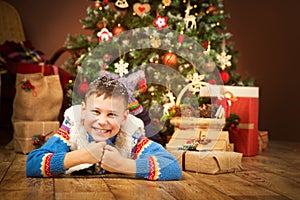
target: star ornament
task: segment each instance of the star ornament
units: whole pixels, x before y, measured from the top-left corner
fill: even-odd
[[[115,67],[115,71],[118,75],[119,74],[120,77],[123,77],[124,75],[129,73],[128,70],[129,63],[126,62],[122,59],[120,59],[119,63],[115,63],[114,65]]]
[[[226,52],[222,51],[224,52],[222,52],[216,57],[219,62],[220,62],[220,67],[223,71],[226,67],[230,67],[232,64],[230,60],[231,60],[232,56],[230,55],[226,55]]]
[[[156,19],[157,20],[153,21],[153,25],[159,30],[160,30],[167,27],[168,26],[167,21],[167,16],[163,17],[159,15],[158,16],[157,14]]]

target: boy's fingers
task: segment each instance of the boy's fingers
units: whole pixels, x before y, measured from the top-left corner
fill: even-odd
[[[115,148],[110,145],[106,145],[104,148],[105,150],[114,151]]]

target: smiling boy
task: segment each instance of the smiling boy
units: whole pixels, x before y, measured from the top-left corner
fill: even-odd
[[[105,77],[101,77],[90,83],[84,101],[81,106],[73,106],[66,111],[64,121],[57,133],[46,142],[42,147],[31,152],[27,158],[26,171],[26,175],[30,177],[49,177],[65,173],[71,173],[75,171],[83,171],[94,174],[100,174],[110,172],[114,172],[132,175],[136,177],[151,180],[177,180],[181,178],[181,170],[176,159],[159,144],[152,141],[145,137],[144,133],[143,122],[139,119],[129,114],[127,107],[128,103],[128,93],[126,87],[116,80]]]

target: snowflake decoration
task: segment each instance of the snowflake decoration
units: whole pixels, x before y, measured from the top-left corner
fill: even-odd
[[[167,16],[163,17],[159,15],[158,16],[157,14],[156,19],[157,20],[153,21],[153,25],[159,30],[160,30],[167,27],[168,26],[167,21]]]
[[[230,67],[231,65],[232,64],[230,60],[232,57],[231,55],[226,55],[226,53],[227,52],[223,51],[218,55],[217,55],[216,59],[217,57],[217,59],[220,63],[220,67],[223,71],[227,66]]]
[[[123,61],[125,60],[121,59],[120,59],[119,63],[116,63],[114,64],[115,68],[115,72],[119,74],[120,77],[122,77],[126,74],[128,74],[128,69],[129,63]]]
[[[203,85],[204,75],[199,75],[198,73],[194,73],[192,77],[190,74],[187,78],[191,81],[190,85],[191,85],[193,91],[193,95],[194,94],[198,92],[200,92],[201,86]]]

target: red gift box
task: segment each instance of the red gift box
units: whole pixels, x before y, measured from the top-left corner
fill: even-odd
[[[225,86],[226,90],[231,92],[237,99],[237,101],[233,102],[229,109],[229,113],[236,114],[240,117],[239,132],[232,132],[230,136],[231,142],[234,143],[235,151],[243,153],[243,156],[253,156],[258,154],[258,126],[259,104],[259,87],[249,87],[229,86]]]

